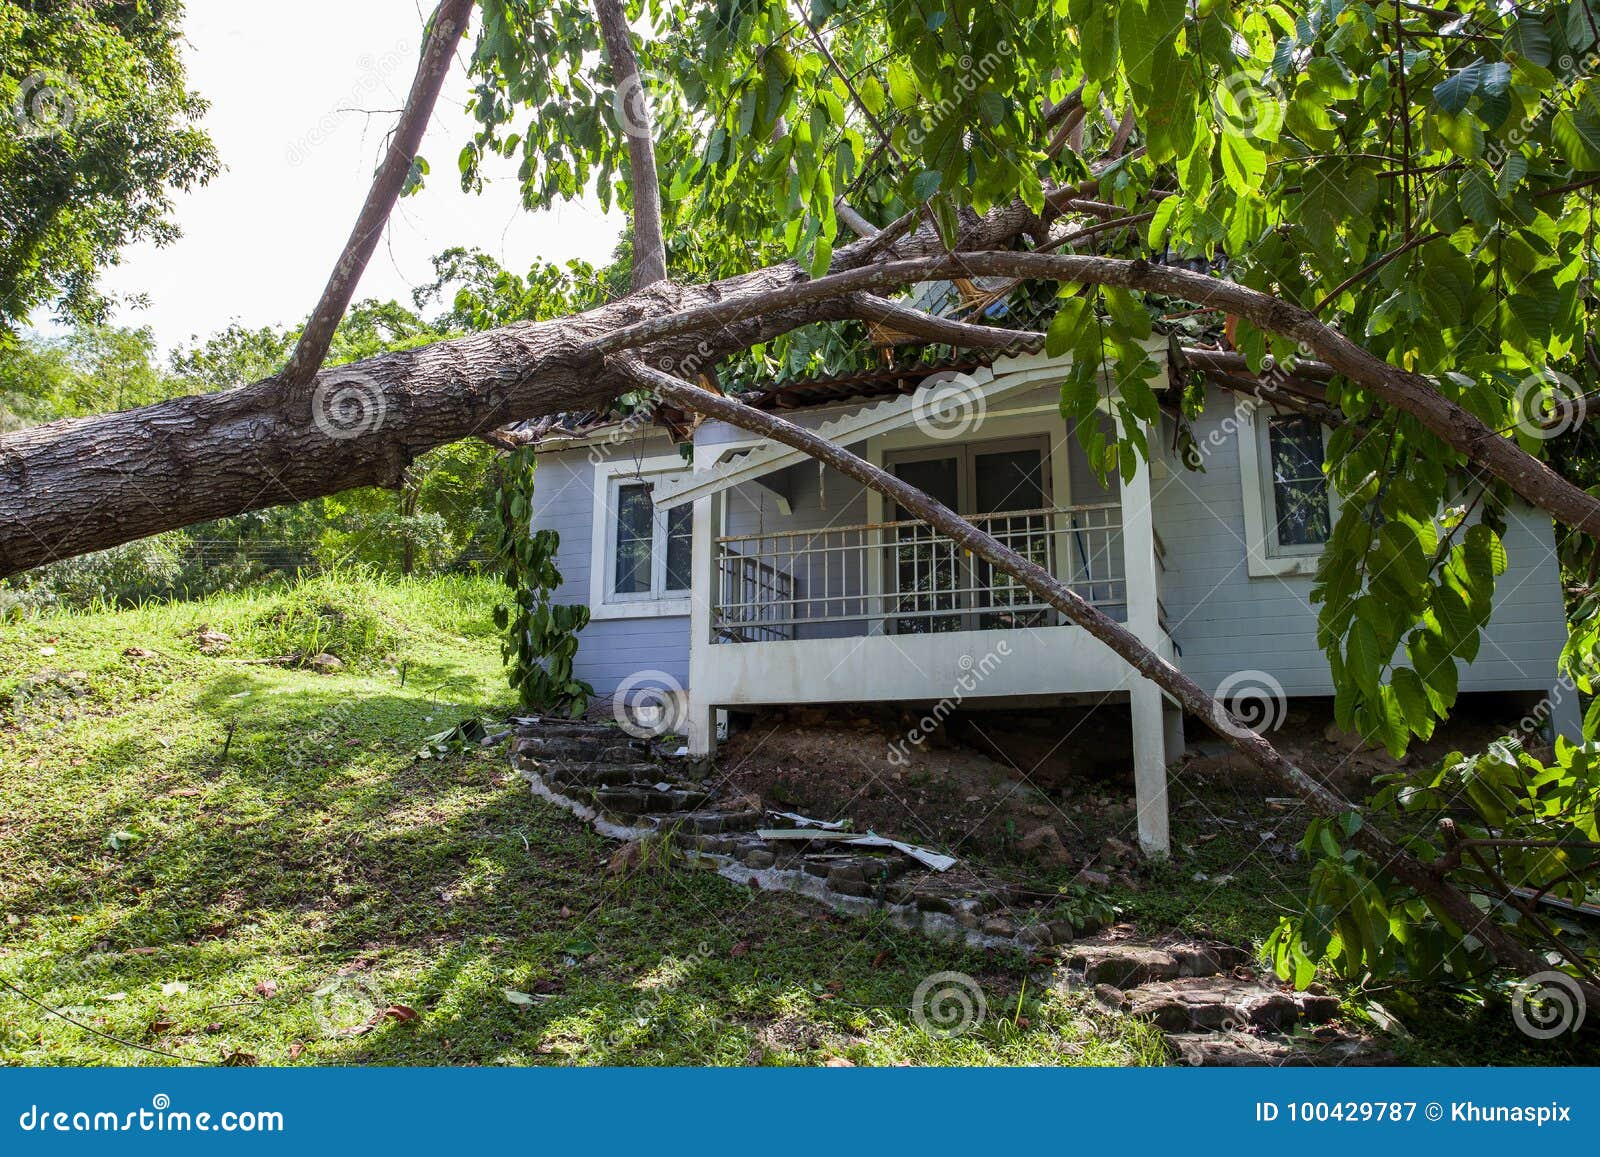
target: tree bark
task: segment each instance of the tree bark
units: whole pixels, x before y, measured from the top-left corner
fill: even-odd
[[[635,381],[668,401],[798,449],[878,492],[997,569],[1009,575],[1127,661],[1137,673],[1163,689],[1187,711],[1205,721],[1222,740],[1319,814],[1332,817],[1360,809],[1286,759],[1268,740],[1243,724],[1206,690],[1039,565],[1012,550],[920,490],[820,436],[777,415],[754,409],[732,398],[707,392],[624,355],[621,368]],[[1464,932],[1487,945],[1501,964],[1531,975],[1549,968],[1542,958],[1501,929],[1465,895],[1429,867],[1421,863],[1370,823],[1363,823],[1349,840],[1386,871],[1431,900]],[[1600,990],[1594,990],[1589,999],[1600,998]]]
[[[648,359],[699,372],[718,359],[812,321],[845,319],[854,313],[842,295],[794,308],[757,306],[702,333],[695,326],[667,327],[666,320],[704,307],[773,300],[773,293],[811,280],[796,262],[788,262],[705,285],[683,287],[664,282],[584,313],[549,322],[527,322],[324,370],[304,395],[285,397],[276,378],[227,391],[173,400],[133,410],[49,423],[0,436],[0,578],[48,563],[211,519],[317,498],[360,486],[398,487],[408,463],[431,449],[525,419],[602,407],[629,385],[602,360],[608,339],[620,333]],[[968,223],[966,244],[1004,244],[1034,218],[1015,204]],[[911,232],[897,243],[912,255],[945,251],[932,226]],[[836,250],[834,268],[849,269],[871,260],[870,240]]]
[[[862,318],[929,341],[968,348],[1012,349],[1042,340],[1043,335],[1035,332],[977,325],[941,317],[867,293],[857,293],[850,296],[849,301],[855,313]]]
[[[1017,202],[965,222],[955,254],[925,225],[894,242],[903,260],[871,263],[891,229],[837,250],[832,273],[814,281],[794,261],[698,287],[660,282],[619,301],[559,321],[525,323],[322,371],[311,398],[282,398],[275,381],[125,412],[41,425],[0,438],[0,576],[205,520],[313,498],[364,485],[396,486],[409,462],[427,450],[513,422],[561,411],[601,407],[625,387],[627,379],[605,365],[604,356],[632,349],[653,362],[697,373],[722,357],[812,321],[852,316],[851,293],[884,291],[925,279],[987,275],[1047,279],[1151,290],[1245,317],[1263,329],[1292,339],[1335,371],[1370,389],[1568,526],[1600,537],[1600,503],[1434,390],[1426,379],[1387,364],[1300,308],[1250,289],[1190,271],[1106,257],[990,251],[1040,222]]]
[[[299,391],[311,383],[324,361],[336,329],[379,242],[390,215],[410,173],[457,46],[467,29],[475,0],[442,0],[432,18],[416,72],[405,106],[355,226],[279,380],[285,391]]]
[[[594,0],[601,36],[612,71],[616,110],[626,137],[630,160],[633,237],[633,289],[639,290],[667,278],[659,184],[654,152],[652,112],[640,75],[626,16],[620,0]]]

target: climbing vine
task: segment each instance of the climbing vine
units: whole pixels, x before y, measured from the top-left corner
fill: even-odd
[[[523,448],[506,455],[499,463],[500,479],[496,497],[498,520],[495,549],[510,596],[493,611],[496,627],[503,632],[502,653],[510,686],[517,691],[522,709],[577,717],[583,714],[594,692],[592,686],[573,677],[573,662],[578,646],[577,634],[590,620],[587,606],[553,604],[550,596],[563,580],[554,562],[560,538],[554,530],[530,530],[536,458],[532,449]]]

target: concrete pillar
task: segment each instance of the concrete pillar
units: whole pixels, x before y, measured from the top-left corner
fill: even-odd
[[[716,705],[704,698],[711,683],[713,612],[717,596],[716,579],[715,539],[720,535],[722,497],[717,495],[693,501],[691,552],[691,598],[689,676],[685,726],[690,754],[704,757],[713,753],[716,745]]]
[[[1169,763],[1181,757],[1186,750],[1186,742],[1183,710],[1168,700],[1164,705],[1164,726],[1165,758]]]
[[[1165,732],[1165,701],[1162,691],[1147,680],[1138,679],[1129,692],[1132,721],[1138,840],[1142,850],[1149,856],[1165,857],[1170,851]]]
[[[1173,725],[1168,722],[1164,694],[1156,685],[1139,676],[1131,675],[1130,689],[1139,841],[1146,854],[1164,856],[1169,850],[1166,765],[1168,757],[1168,740]],[[1159,620],[1159,564],[1156,556],[1149,464],[1141,459],[1132,478],[1125,482],[1120,496],[1125,562],[1128,628],[1150,648],[1164,653],[1165,643]],[[1181,714],[1177,723],[1178,747],[1181,751]]]

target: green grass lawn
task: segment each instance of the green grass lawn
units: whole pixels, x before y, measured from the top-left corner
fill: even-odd
[[[0,989],[0,1060],[13,1064],[520,1064],[796,1063],[1147,1064],[1166,1060],[1154,1031],[1102,1013],[1089,998],[1037,990],[1023,958],[939,945],[871,920],[840,920],[807,901],[739,888],[713,875],[681,869],[617,882],[604,871],[611,847],[510,776],[502,747],[419,760],[422,739],[470,714],[502,714],[511,706],[489,620],[495,587],[456,579],[391,585],[335,576],[284,592],[0,624],[0,978],[19,991]],[[951,1040],[922,1030],[909,1013],[918,982],[939,971],[966,972],[980,981],[989,1012],[980,1028]],[[252,661],[320,649],[342,658],[336,675]],[[201,626],[233,637],[216,656],[195,647]]]

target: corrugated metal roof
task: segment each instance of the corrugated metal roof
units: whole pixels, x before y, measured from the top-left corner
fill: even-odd
[[[941,372],[968,372],[991,365],[996,358],[1010,354],[1039,352],[1043,347],[1042,333],[1036,339],[995,350],[964,349],[934,357],[925,356],[929,351],[949,348],[936,343],[914,343],[907,346],[879,347],[879,358],[894,362],[869,368],[767,382],[728,383],[727,392],[754,407],[767,410],[787,410],[839,404],[911,392],[930,375]],[[1026,325],[1040,315],[1040,307],[1024,284],[1018,291],[976,307],[951,281],[919,284],[907,304],[948,317],[970,314],[964,319],[975,324],[990,322],[1007,326]],[[535,441],[586,437],[622,422],[623,414],[614,410],[565,413],[512,427],[515,433]],[[1005,279],[986,279],[976,285],[979,290],[1004,289]],[[1053,304],[1053,286],[1047,300]]]

